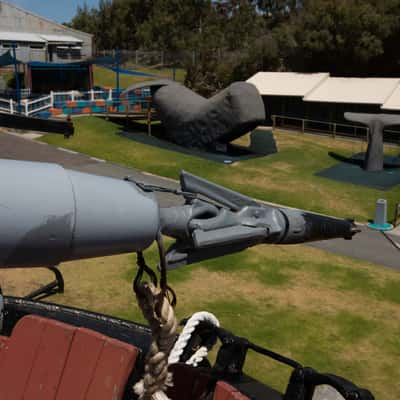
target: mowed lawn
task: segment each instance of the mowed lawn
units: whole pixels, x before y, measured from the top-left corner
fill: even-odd
[[[177,314],[179,319],[199,310],[208,310],[215,313],[225,327],[258,343],[320,370],[343,375],[372,390],[378,399],[400,398],[400,369],[396,367],[400,360],[400,274],[392,270],[304,246],[266,246],[170,272],[169,279],[178,296]],[[399,189],[383,192],[335,182],[313,176],[315,172],[335,163],[327,154],[332,150],[348,155],[363,150],[363,144],[312,136],[275,132],[279,153],[272,156],[225,165],[134,142],[120,135],[120,126],[101,119],[83,117],[75,119],[76,135],[68,141],[50,134],[41,140],[156,174],[177,178],[180,170],[184,169],[250,195],[264,200],[364,221],[372,216],[376,198],[387,197],[391,207],[400,197]],[[67,263],[62,266],[66,280],[66,293],[55,297],[56,301],[136,320],[143,321],[131,291],[131,284],[136,270],[135,256],[131,254],[99,259]],[[257,355],[249,355],[246,371],[283,391],[290,370]],[[25,293],[35,284],[49,278],[46,272],[1,271],[1,276],[5,292]],[[156,255],[154,249],[148,251],[149,265],[156,265]]]
[[[275,131],[274,135],[278,145],[278,153],[270,156],[243,161],[231,165],[227,165],[135,142],[121,135],[122,127],[106,120],[93,117],[83,117],[74,119],[75,135],[67,141],[56,135],[48,135],[40,140],[81,152],[113,162],[168,177],[177,179],[180,171],[184,169],[258,199],[346,218],[354,218],[358,221],[365,222],[374,216],[375,201],[379,198],[387,198],[389,206],[389,219],[393,217],[395,204],[400,201],[400,184],[390,191],[382,191],[335,181],[315,176],[316,173],[337,163],[328,153],[334,151],[346,156],[365,150],[366,143],[348,141],[313,135],[291,133]],[[396,154],[400,149],[394,147],[385,149],[387,153]],[[248,136],[238,140],[242,144],[247,144]]]
[[[155,76],[154,78],[124,74],[120,74],[120,88],[126,88],[132,84],[142,82],[148,79],[150,80],[162,78],[173,79],[173,72],[172,68],[142,68],[129,67],[125,69],[136,70],[134,71],[143,72]],[[99,86],[116,87],[116,73],[112,71],[102,67],[94,65],[93,68],[93,73],[94,85]],[[183,82],[185,78],[185,73],[183,69],[177,68],[175,74],[175,79],[180,82]]]
[[[318,370],[342,375],[372,390],[378,400],[391,400],[400,398],[400,367],[400,276],[398,272],[304,246],[272,246],[262,245],[242,253],[175,270],[169,273],[169,282],[178,296],[177,313],[178,319],[206,309],[217,316],[224,327],[261,345],[282,353]],[[132,291],[132,280],[136,271],[135,254],[65,263],[61,265],[66,285],[65,294],[55,296],[50,300],[143,322]],[[0,270],[3,293],[22,295],[53,278],[50,273],[42,269],[25,270]],[[289,369],[258,355],[249,354],[245,371],[283,391],[291,369]],[[154,267],[157,261],[156,252],[153,248],[145,253],[148,264]]]

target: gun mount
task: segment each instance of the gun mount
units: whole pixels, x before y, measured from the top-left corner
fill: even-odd
[[[167,253],[167,261],[171,268],[239,251],[251,246],[264,243],[290,244],[339,237],[350,239],[356,230],[352,221],[333,218],[298,210],[269,206],[185,172],[181,173],[181,191],[176,192],[186,197],[186,205],[168,208],[160,208],[151,192],[154,189],[126,180],[120,180],[87,174],[65,169],[58,165],[41,163],[6,160],[0,160],[0,191],[1,195],[0,216],[0,267],[50,267],[64,261],[138,251],[142,251],[151,245],[159,232],[177,239]]]
[[[170,236],[176,240],[165,257],[161,257],[160,289],[171,289],[162,282],[166,259],[170,268],[243,250],[248,247],[263,243],[289,244],[338,237],[349,239],[358,231],[352,221],[333,218],[298,210],[270,206],[185,172],[181,173],[181,188],[172,192],[185,198],[185,205],[160,209],[152,192],[166,189],[134,182],[129,179],[121,180],[91,175],[65,169],[58,165],[7,160],[0,160],[0,268],[13,267],[50,267],[63,261],[137,251],[139,271],[133,284],[137,296],[151,285],[140,282],[140,270],[156,275],[145,264],[141,253],[156,240],[159,245],[160,233]],[[94,372],[89,372],[87,385],[94,392],[103,394],[118,399],[132,400],[137,398],[130,389],[145,369],[143,357],[138,356],[137,367],[133,371],[134,361],[124,369],[124,376],[114,376],[126,354],[147,353],[146,361],[157,342],[150,330],[140,325],[114,318],[64,306],[30,301],[34,297],[42,297],[43,291],[33,292],[25,299],[0,296],[0,321],[4,326],[0,342],[11,343],[0,350],[6,353],[1,372],[0,398],[9,398],[9,393],[15,394],[15,385],[8,383],[13,379],[19,378],[23,369],[31,371],[36,362],[34,356],[27,360],[23,349],[36,349],[44,341],[48,344],[43,371],[48,371],[60,364],[59,340],[53,340],[53,334],[72,339],[71,350],[65,352],[64,362],[69,366],[72,358],[79,361],[79,367],[60,370],[55,386],[43,384],[39,373],[29,378],[33,387],[48,390],[70,390],[71,385],[61,385],[66,376],[76,376],[85,366],[80,359],[81,347],[73,345],[84,335],[90,345],[85,352],[85,360],[89,358],[94,366],[101,357],[89,347],[95,342],[110,340],[116,351],[125,351],[124,357],[104,357],[101,369],[107,373],[107,378],[98,382],[90,378]],[[190,328],[192,332],[182,350],[182,359],[167,365],[174,374],[174,386],[168,389],[171,400],[212,398],[216,400],[239,398],[226,396],[239,391],[242,399],[317,400],[314,394],[320,386],[329,385],[345,400],[373,400],[372,394],[337,376],[320,373],[284,356],[256,345],[219,327],[219,322],[209,318],[198,319],[193,315],[196,321]],[[255,351],[294,369],[284,395],[244,374],[242,369],[248,350]],[[193,348],[214,344],[217,338],[221,344],[214,367],[203,359],[198,369],[188,362],[193,357]],[[47,286],[51,290],[63,283],[54,270],[57,280]],[[151,316],[158,312],[157,303],[153,303]],[[25,391],[25,385],[18,385],[19,395]],[[155,355],[162,361],[165,357],[164,351]],[[81,395],[84,391],[74,387],[77,394]],[[114,382],[103,387],[103,381]],[[229,391],[222,396],[221,388]]]

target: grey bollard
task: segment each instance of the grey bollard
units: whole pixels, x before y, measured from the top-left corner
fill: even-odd
[[[386,199],[378,199],[376,203],[375,215],[374,222],[375,225],[384,226],[387,224],[387,203]]]

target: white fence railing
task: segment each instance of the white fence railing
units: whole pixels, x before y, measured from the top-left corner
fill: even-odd
[[[24,105],[24,114],[27,116],[47,109],[52,107],[53,105],[52,97],[53,96],[50,95],[42,97],[35,99],[31,101],[23,101]]]
[[[8,99],[0,98],[0,110],[12,114],[17,113],[21,113],[27,116],[29,116],[41,111],[57,106],[58,104],[70,101],[87,101],[106,100],[111,101],[119,100],[120,92],[114,89],[108,89],[106,90],[74,91],[67,91],[59,92],[51,91],[50,94],[32,100],[24,99],[20,101],[20,106],[18,107],[17,103],[12,99]]]
[[[0,111],[3,111],[12,114],[17,111],[16,102],[12,99],[6,99],[0,98]]]
[[[53,103],[69,101],[78,101],[80,100],[93,101],[101,99],[108,100],[113,100],[113,96],[115,95],[116,91],[112,89],[107,90],[103,90],[77,91],[52,92],[50,94],[53,98]]]

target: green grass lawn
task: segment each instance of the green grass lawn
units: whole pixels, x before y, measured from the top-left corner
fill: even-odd
[[[110,70],[97,66],[93,66],[93,71],[94,85],[99,86],[103,86],[116,87],[116,73]],[[156,68],[131,68],[137,71],[159,76],[164,78],[173,79],[173,70],[170,68],[154,69]],[[121,88],[127,88],[129,85],[152,79],[152,78],[137,76],[132,75],[120,74],[120,84]],[[183,82],[185,78],[185,74],[184,70],[179,68],[180,69],[176,69],[176,75],[175,77],[178,82]]]
[[[169,272],[169,282],[178,296],[177,315],[179,319],[201,310],[208,310],[217,316],[224,327],[261,345],[282,353],[318,370],[342,375],[373,391],[377,399],[384,400],[400,398],[400,370],[397,366],[400,358],[400,276],[398,272],[304,246],[272,246],[262,245],[244,252]],[[116,256],[61,264],[65,279],[65,294],[53,297],[52,301],[85,308],[142,322],[142,317],[132,293],[132,280],[136,272],[135,254]],[[51,274],[41,269],[19,270],[0,270],[3,293],[22,295],[52,278]],[[283,391],[291,370],[261,356],[250,353],[246,365],[246,372]],[[145,253],[148,264],[154,267],[157,262],[156,250],[152,248]]]
[[[389,206],[389,219],[393,216],[395,204],[400,200],[400,185],[389,191],[382,191],[330,180],[315,176],[315,173],[336,163],[327,153],[333,150],[347,156],[365,149],[365,143],[347,141],[312,135],[281,132],[274,132],[278,147],[278,153],[271,156],[243,161],[231,165],[227,165],[146,145],[132,141],[120,135],[121,127],[115,123],[92,117],[82,117],[74,120],[75,134],[69,141],[55,135],[48,135],[40,139],[46,142],[88,154],[127,166],[136,168],[160,175],[177,179],[180,171],[184,169],[253,197],[263,200],[299,208],[342,217],[354,218],[362,223],[373,217],[375,204],[378,198],[387,198]],[[386,150],[395,154],[398,149],[391,148]],[[239,142],[244,145],[249,138],[243,138]]]
[[[377,399],[387,400],[400,397],[400,370],[397,366],[400,359],[400,276],[397,271],[304,246],[271,246],[263,245],[240,253],[169,272],[169,281],[178,296],[177,315],[180,319],[202,309],[216,314],[224,327],[259,344],[294,358],[321,371],[342,375],[373,391]],[[399,199],[399,188],[385,192],[334,182],[313,176],[315,172],[335,163],[327,154],[333,149],[346,156],[362,150],[362,144],[321,137],[275,132],[279,153],[271,156],[225,165],[140,144],[120,136],[120,127],[114,123],[90,117],[74,119],[76,135],[69,140],[50,134],[41,140],[129,166],[177,179],[180,170],[184,169],[255,197],[273,202],[365,221],[372,215],[376,198],[383,196],[388,198],[391,206]],[[134,254],[66,263],[62,265],[66,283],[66,292],[53,298],[58,302],[90,309],[138,321],[143,321],[132,294],[131,287],[136,268]],[[250,353],[245,371],[283,391],[290,369]],[[23,294],[51,277],[44,271],[1,270],[0,276],[4,293]],[[156,265],[156,252],[153,248],[146,252],[149,265]]]

